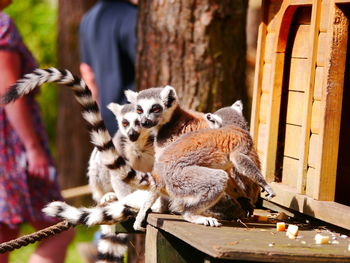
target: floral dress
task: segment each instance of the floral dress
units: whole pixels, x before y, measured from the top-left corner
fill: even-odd
[[[37,221],[54,222],[54,220],[45,216],[41,211],[44,205],[55,200],[62,200],[56,177],[54,172],[49,179],[42,179],[34,177],[30,177],[27,173],[26,164],[26,156],[24,147],[20,139],[11,125],[6,115],[4,108],[0,106],[0,223],[6,224],[10,227],[16,227],[19,223]],[[0,11],[0,50],[4,50],[17,53],[20,57],[22,75],[33,71],[37,66],[33,57],[24,44],[15,25],[9,16]],[[33,118],[35,129],[45,148],[53,168],[52,159],[48,147],[47,136],[41,119],[38,105],[34,99],[36,91],[26,96],[26,101],[30,110],[30,114]]]

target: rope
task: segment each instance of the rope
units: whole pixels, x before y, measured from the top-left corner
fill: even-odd
[[[25,235],[16,239],[6,242],[0,244],[0,254],[6,253],[30,244],[35,242],[40,241],[56,234],[58,234],[69,229],[74,226],[67,221],[63,221],[51,226],[43,229],[31,234],[27,235]]]

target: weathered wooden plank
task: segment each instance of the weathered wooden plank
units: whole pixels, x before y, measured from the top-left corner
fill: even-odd
[[[272,2],[263,1],[263,6],[266,6],[263,9],[265,17],[265,21],[267,25],[267,31],[270,32],[277,32],[278,24],[277,25],[278,21],[276,14],[277,13],[281,10],[281,6],[283,1],[270,1]]]
[[[320,32],[327,32],[330,23],[329,18],[330,20],[330,1],[322,1],[321,8],[320,22],[320,26],[319,28]]]
[[[145,262],[148,263],[158,263],[157,260],[157,239],[159,230],[156,228],[148,224],[147,227],[146,233],[145,252]]]
[[[265,43],[266,25],[262,22],[259,27],[259,31],[257,47],[256,63],[254,81],[253,93],[252,104],[251,116],[250,127],[250,132],[252,136],[254,141],[256,142],[258,138],[258,127],[259,119],[260,105],[261,93],[261,89],[263,74],[263,66],[264,68],[263,56],[265,47]]]
[[[316,67],[315,79],[314,90],[314,99],[320,101],[322,98],[323,83],[324,83],[323,81],[325,77],[324,76],[324,67]]]
[[[169,215],[150,214],[148,218],[148,223],[154,227],[159,228],[180,239],[195,248],[217,259],[233,259],[239,261],[246,260],[264,262],[296,262],[345,262],[350,259],[350,255],[346,251],[348,244],[346,240],[341,240],[339,245],[335,246],[325,245],[323,246],[315,245],[314,237],[317,232],[314,230],[301,230],[300,233],[307,245],[303,245],[299,240],[292,240],[288,238],[284,232],[277,232],[275,229],[275,224],[263,223],[246,223],[248,229],[241,224],[225,222],[223,226],[218,228],[212,227],[208,227],[185,222],[179,216]],[[274,243],[273,247],[268,245]]]
[[[296,33],[292,50],[292,57],[295,58],[308,58],[310,55],[310,41],[306,41],[310,39],[310,25],[298,25],[296,26],[292,26],[291,30],[296,30]]]
[[[333,19],[334,23],[332,29],[329,33],[333,38],[330,49],[324,49],[323,52],[330,55],[324,57],[327,58],[326,68],[327,74],[325,74],[326,89],[325,96],[321,102],[321,111],[325,114],[322,118],[320,136],[321,140],[318,153],[320,157],[320,170],[316,173],[314,198],[323,201],[333,201],[335,196],[336,177],[339,143],[339,135],[341,118],[342,96],[347,48],[348,40],[348,33],[349,21],[346,15],[336,6],[331,6],[337,10],[334,11],[330,10],[331,13],[334,12],[335,16]],[[327,61],[332,57],[332,62]]]
[[[273,87],[272,87],[271,83],[272,67],[271,63],[265,63],[263,67],[262,76],[261,88],[262,92],[267,93],[271,93]]]
[[[271,63],[273,59],[273,55],[275,52],[276,42],[275,44],[276,38],[276,33],[273,32],[266,34],[265,47],[264,62],[267,63]]]
[[[289,124],[298,125],[298,126],[302,125],[303,119],[304,117],[305,119],[305,108],[304,110],[305,105],[302,103],[304,100],[305,95],[304,92],[300,92],[290,91],[288,92],[287,113],[286,120],[287,124]]]
[[[319,134],[320,132],[320,128],[322,115],[321,110],[321,102],[316,100],[313,102],[312,109],[311,126],[311,132],[315,134]]]
[[[291,61],[290,72],[289,81],[289,85],[288,89],[290,90],[297,91],[303,91],[303,93],[308,85],[307,81],[308,81],[307,71],[308,61],[307,59],[292,58]]]
[[[279,204],[305,214],[333,224],[350,230],[350,207],[335,202],[327,201],[320,201],[302,194],[297,194],[294,188],[289,187],[280,183],[271,183],[272,187],[276,193],[276,197],[272,201]]]
[[[259,130],[257,143],[256,145],[258,152],[264,153],[265,155],[265,151],[267,142],[267,125],[262,123],[259,123]]]
[[[329,50],[330,36],[331,35],[327,32],[320,32],[318,38],[319,36],[319,39],[317,49],[317,66],[323,67],[326,66],[326,60],[327,54],[326,50]]]
[[[282,183],[291,187],[296,188],[297,182],[296,177],[297,179],[298,173],[298,166],[299,160],[288,157],[284,157],[283,160],[282,180]]]
[[[262,93],[261,97],[260,106],[259,123],[261,123],[266,124],[267,120],[267,113],[269,108],[268,101],[269,103],[269,98],[270,94],[266,93]]]
[[[314,182],[316,174],[316,169],[312,167],[309,167],[307,173],[306,183],[306,187],[305,194],[308,196],[312,198],[314,191]]]
[[[311,134],[310,139],[309,146],[308,165],[309,166],[315,168],[317,167],[317,164],[319,164],[319,154],[320,140],[320,136],[317,134]]]
[[[263,165],[265,168],[265,177],[268,182],[273,181],[275,176],[276,155],[277,149],[278,131],[278,127],[280,108],[282,87],[283,77],[284,63],[285,53],[277,53],[273,64],[272,71],[272,84],[273,89],[270,96],[269,101],[270,109],[269,107],[267,122],[267,131],[266,142],[264,151],[263,151],[265,155],[262,161]]]
[[[291,157],[295,159],[299,159],[300,157],[301,143],[300,145],[301,137],[301,127],[299,126],[291,125],[287,124],[286,126],[285,141],[284,156],[286,156]]]
[[[316,48],[311,48],[308,61],[309,62],[307,70],[307,84],[304,97],[301,101],[303,106],[303,110],[301,118],[301,123],[302,127],[301,132],[301,137],[300,162],[298,167],[297,188],[298,193],[305,193],[305,188],[307,173],[308,154],[309,150],[309,144],[311,125],[312,105],[314,90],[314,86],[316,66],[317,55]],[[304,38],[306,42],[309,38],[310,47],[314,47],[318,45],[319,41],[319,24],[321,9],[321,0],[313,0],[310,30],[310,34],[308,38]]]

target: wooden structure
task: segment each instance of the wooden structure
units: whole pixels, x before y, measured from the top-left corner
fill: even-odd
[[[179,216],[160,214],[149,214],[146,236],[146,253],[145,257],[146,263],[191,263],[246,262],[250,261],[259,262],[350,262],[350,253],[347,249],[349,241],[348,239],[337,238],[338,244],[334,244],[316,245],[314,239],[317,230],[310,228],[301,228],[300,233],[300,239],[289,239],[284,232],[277,232],[274,223],[264,222],[246,222],[245,225],[239,223],[227,222],[221,227],[217,228],[193,224],[185,221]]]
[[[258,45],[251,122],[251,130],[262,164],[263,173],[278,195],[272,201],[278,204],[348,229],[350,229],[350,195],[347,191],[350,183],[350,106],[348,102],[350,94],[350,64],[349,35],[350,1],[337,0],[264,0],[262,7],[262,22],[259,28]]]

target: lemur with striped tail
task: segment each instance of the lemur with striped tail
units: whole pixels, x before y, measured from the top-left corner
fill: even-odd
[[[154,156],[153,141],[154,137],[149,130],[141,127],[140,120],[134,106],[130,104],[120,105],[116,103],[111,103],[106,107],[111,110],[115,116],[119,128],[117,132],[113,137],[113,142],[118,151],[124,158],[128,160],[131,166],[139,171],[146,172],[152,171],[154,160]],[[103,205],[111,201],[120,200],[131,194],[136,197],[134,191],[142,192],[146,190],[136,190],[123,181],[118,177],[112,176],[107,168],[103,164],[103,160],[101,160],[101,155],[97,148],[94,148],[89,161],[88,171],[89,185],[92,192],[92,197],[98,204]],[[97,258],[99,263],[106,262],[124,262],[124,256],[128,248],[128,234],[124,233],[116,233],[114,225],[100,225],[101,236],[97,244]],[[156,211],[158,209],[152,208]]]
[[[201,114],[183,110],[178,104],[175,90],[168,86],[163,88],[155,88],[143,91],[137,94],[137,100],[142,100],[146,103],[144,109],[139,103],[138,110],[144,120],[143,126],[148,127],[154,126],[158,133],[156,139],[156,157],[161,155],[162,147],[173,141],[184,133],[200,129],[209,126],[204,122]],[[133,214],[134,210],[127,206],[122,202],[117,203],[112,203],[102,209],[77,209],[70,207],[63,203],[53,203],[48,206],[46,212],[52,215],[66,219],[70,218],[72,223],[83,223],[89,225],[109,222],[113,222],[124,219],[129,215]],[[150,185],[154,185],[153,178],[146,175],[148,174],[141,174],[127,166],[125,159],[117,155],[112,143],[105,139],[108,137],[104,132],[97,133],[100,129],[93,126],[94,130],[98,130],[92,134],[94,143],[106,158],[103,159],[108,167],[113,171],[117,171],[124,175],[122,179],[134,185],[139,185],[139,187],[146,187]],[[88,116],[96,114],[84,114],[89,123],[96,124],[95,119]],[[51,74],[57,72],[62,74],[64,78],[67,74],[51,69],[46,71]],[[63,82],[63,84],[78,84],[76,80]],[[62,82],[56,75],[52,80]],[[79,102],[81,95],[76,96]],[[18,95],[17,89],[13,93]],[[37,72],[33,75],[41,74]],[[93,113],[97,113],[94,109]],[[146,111],[146,115],[142,114]],[[80,89],[77,90],[82,93]]]

